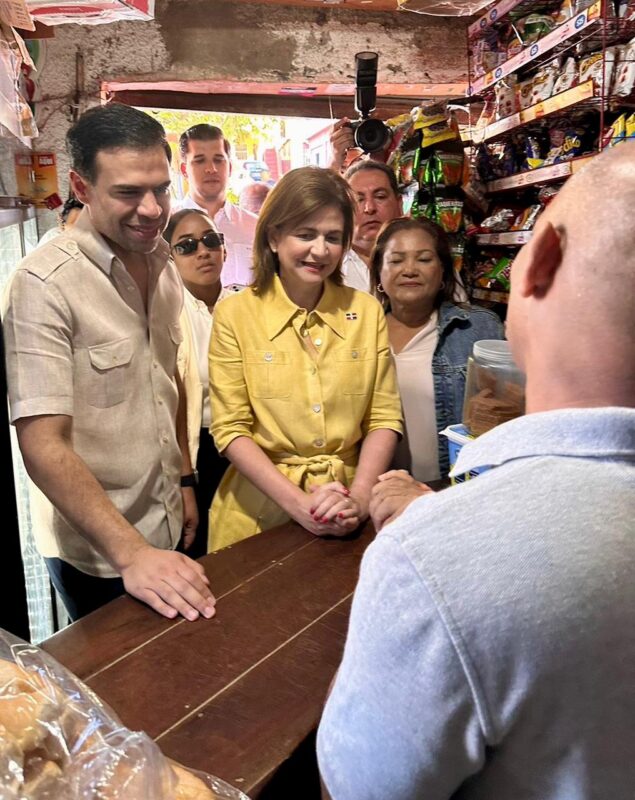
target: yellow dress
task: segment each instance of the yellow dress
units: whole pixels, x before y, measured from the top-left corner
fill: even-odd
[[[363,438],[372,430],[389,429],[402,433],[401,409],[382,306],[370,295],[326,281],[321,301],[311,313],[296,306],[286,294],[277,275],[270,289],[261,296],[249,288],[223,301],[215,311],[209,359],[212,432],[218,452],[223,452],[235,437],[251,437],[285,476],[302,489],[337,479],[348,485],[352,482]],[[285,512],[231,466],[227,471],[214,498],[210,512],[210,551],[214,551],[289,520]]]

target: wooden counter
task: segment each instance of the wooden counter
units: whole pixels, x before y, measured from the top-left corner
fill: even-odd
[[[164,753],[190,767],[212,773],[255,797],[279,796],[293,788],[303,800],[318,796],[311,738],[319,720],[326,692],[341,658],[353,590],[356,586],[360,558],[375,534],[369,523],[358,537],[349,540],[315,538],[293,523],[264,533],[201,559],[217,599],[217,614],[213,620],[169,621],[129,597],[118,599],[47,640],[42,647],[82,679],[113,708],[128,728],[145,731],[157,741]],[[301,785],[295,785],[293,762],[302,754]]]

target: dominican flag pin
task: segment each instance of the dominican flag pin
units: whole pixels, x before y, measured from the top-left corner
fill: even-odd
[[[346,319],[350,321],[355,320],[357,320],[357,313],[353,312],[346,312],[345,315]]]

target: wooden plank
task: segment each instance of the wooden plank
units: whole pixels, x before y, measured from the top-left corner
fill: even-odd
[[[352,592],[356,585],[359,561],[373,534],[370,524],[361,536],[352,541],[311,539],[309,543],[237,587],[219,600],[217,616],[213,619],[173,624],[163,635],[155,638],[94,675],[87,683],[121,715],[124,724],[133,729],[144,729],[151,737],[157,737],[188,716],[195,708],[212,699],[256,664],[299,634],[308,626]]]
[[[255,799],[268,784],[279,767],[293,755],[297,748],[317,727],[330,682],[339,665],[346,635],[351,598],[349,597],[223,691],[211,702],[203,706],[189,719],[157,740],[164,754],[193,768],[210,772],[238,787]],[[309,789],[305,786],[285,788],[298,788],[297,797],[303,796],[302,789]]]
[[[84,680],[110,663],[132,651],[154,637],[163,635],[180,622],[165,619],[143,604],[127,596],[114,601],[48,639],[40,646]],[[215,596],[220,599],[253,576],[311,542],[313,538],[298,525],[290,524],[241,542],[240,547],[232,547],[204,557],[202,561]]]

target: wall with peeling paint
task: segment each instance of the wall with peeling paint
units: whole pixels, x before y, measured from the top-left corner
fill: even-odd
[[[453,82],[465,79],[465,22],[459,19],[444,19],[405,13],[384,13],[343,10],[332,6],[321,9],[236,3],[224,0],[158,0],[155,21],[118,23],[91,27],[74,25],[56,27],[54,39],[46,40],[44,60],[38,76],[36,115],[41,135],[35,142],[35,148],[57,152],[62,194],[66,195],[68,162],[64,150],[64,137],[70,122],[70,103],[74,90],[76,49],[83,51],[85,80],[82,109],[100,101],[99,93],[102,80],[189,80],[300,81],[351,82],[354,52],[368,48],[380,52],[379,82]],[[20,145],[12,138],[0,138],[1,173],[8,193],[16,192],[11,156]],[[41,229],[54,225],[54,214],[43,212]]]

